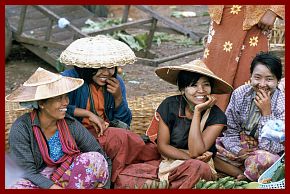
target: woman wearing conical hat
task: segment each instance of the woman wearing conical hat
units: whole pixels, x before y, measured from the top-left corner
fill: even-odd
[[[33,188],[56,189],[63,189],[63,188],[76,189],[110,188],[110,182],[111,160],[106,155],[99,144],[91,134],[75,119],[66,113],[69,102],[67,94],[83,85],[83,79],[65,77],[48,71],[38,67],[36,71],[23,85],[6,97],[6,101],[17,102],[26,107],[34,108],[32,112],[24,114],[15,121],[10,129],[9,142],[11,156],[14,160],[24,172],[23,178],[10,188],[29,189]]]
[[[132,119],[132,115],[126,99],[126,90],[125,85],[121,77],[117,73],[117,67],[133,63],[136,59],[134,52],[124,43],[109,37],[103,35],[99,35],[95,37],[88,37],[79,39],[70,44],[62,53],[59,60],[64,64],[73,66],[73,68],[65,71],[61,74],[67,76],[85,79],[83,86],[74,91],[69,94],[70,102],[68,108],[68,112],[75,117],[91,132],[101,145],[107,154],[112,160],[112,182],[115,182],[119,174],[128,164],[150,160],[159,159],[160,157],[155,144],[150,142],[145,144],[140,136],[128,130],[123,130],[129,128]]]
[[[169,181],[169,188],[176,189],[176,188],[185,189],[193,188],[200,179],[212,180],[216,178],[216,172],[213,163],[216,151],[215,144],[215,140],[220,134],[222,130],[226,125],[226,117],[222,110],[215,105],[216,100],[211,94],[231,93],[232,88],[229,84],[218,77],[208,69],[206,65],[200,60],[195,60],[190,63],[178,66],[170,66],[157,68],[155,72],[162,79],[172,84],[177,85],[181,94],[166,98],[159,106],[157,110],[159,121],[157,140],[158,150],[162,156],[162,160],[159,166],[159,170],[158,175],[160,180],[165,180]]]

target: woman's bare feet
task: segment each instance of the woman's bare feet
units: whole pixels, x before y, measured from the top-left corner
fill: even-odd
[[[244,180],[248,180],[246,176],[242,174],[240,174],[236,177],[238,181]]]

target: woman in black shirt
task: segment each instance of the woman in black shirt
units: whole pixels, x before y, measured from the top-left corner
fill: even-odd
[[[208,180],[215,179],[216,175],[212,158],[216,154],[215,141],[226,124],[226,115],[215,105],[216,99],[210,94],[231,93],[232,87],[227,83],[212,73],[201,60],[195,60],[187,64],[178,66],[161,67],[156,70],[156,74],[161,78],[168,82],[178,86],[181,95],[173,96],[167,98],[161,103],[157,110],[160,120],[157,140],[158,150],[162,154],[163,159],[159,167],[159,171],[158,175],[160,180],[168,180],[170,184],[170,188],[192,188],[201,177]]]

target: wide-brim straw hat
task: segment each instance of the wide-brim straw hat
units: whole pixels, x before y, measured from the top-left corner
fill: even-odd
[[[65,94],[70,92],[78,88],[83,85],[84,81],[82,79],[67,77],[63,76],[59,74],[53,73],[42,68],[38,68],[30,78],[21,86],[11,93],[11,94],[5,97],[6,101],[15,102],[25,102],[36,101],[50,98]]]
[[[202,60],[196,60],[189,62],[189,63],[178,66],[170,66],[160,67],[155,70],[155,73],[162,79],[172,84],[177,85],[177,78],[180,71],[186,71],[198,73],[209,77],[212,78],[213,82],[212,92],[210,93],[216,94],[220,94],[231,93],[233,89],[231,85],[214,74],[206,65]]]
[[[107,36],[103,35],[97,35],[99,36],[81,38],[73,42],[61,53],[60,58],[60,62],[67,65],[71,65],[76,66],[82,68],[99,68],[103,67],[110,68],[117,66],[123,66],[127,64],[131,64],[136,61],[136,57],[134,53],[128,45],[122,42]]]

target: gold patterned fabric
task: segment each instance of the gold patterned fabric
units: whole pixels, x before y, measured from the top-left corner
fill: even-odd
[[[204,61],[209,69],[228,83],[232,85],[234,89],[244,84],[250,77],[250,66],[251,62],[258,52],[263,51],[268,51],[268,42],[267,35],[255,24],[250,30],[243,30],[244,21],[246,13],[246,7],[238,5],[224,5],[222,11],[222,17],[217,19],[222,19],[219,24],[213,21],[209,29],[206,47],[204,51],[203,61]],[[230,95],[216,95],[217,99],[217,105],[223,110],[225,110],[229,101]],[[216,8],[215,11],[220,10]]]
[[[285,17],[285,5],[244,5],[245,7],[245,13],[243,23],[243,30],[249,30],[252,26],[256,25],[267,10],[270,10],[274,12],[279,18],[284,19]],[[222,19],[224,7],[224,5],[209,5],[208,8],[209,13],[211,18],[215,23],[220,24]]]

